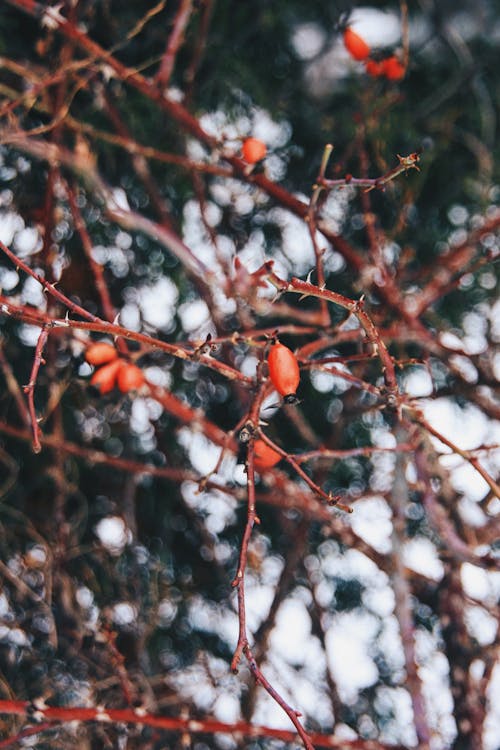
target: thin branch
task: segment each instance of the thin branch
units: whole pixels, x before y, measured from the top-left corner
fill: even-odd
[[[34,358],[29,383],[23,388],[24,392],[27,396],[28,404],[28,409],[30,416],[33,438],[32,446],[35,453],[39,453],[41,449],[40,437],[41,431],[39,426],[34,403],[34,391],[40,366],[44,362],[43,357],[43,353],[48,337],[48,329],[45,325],[40,332],[35,350]]]
[[[30,702],[11,700],[0,700],[0,715],[14,715],[26,717],[33,721],[56,723],[69,723],[73,722],[122,723],[137,726],[143,725],[168,732],[184,732],[189,735],[222,733],[232,736],[239,733],[250,738],[261,737],[275,738],[284,742],[295,742],[298,736],[295,732],[250,724],[246,722],[226,723],[214,720],[204,720],[163,716],[150,713],[143,707],[132,709],[116,709],[100,707],[96,708],[47,706],[41,701]],[[406,750],[402,745],[388,745],[372,740],[357,739],[347,740],[319,733],[312,733],[311,738],[315,745],[340,750]],[[39,724],[38,729],[44,728]]]
[[[384,189],[392,181],[401,174],[406,173],[411,169],[419,169],[417,165],[421,156],[416,152],[405,156],[397,155],[399,162],[398,166],[393,168],[383,175],[376,178],[356,178],[349,174],[343,178],[337,179],[328,179],[321,177],[317,182],[319,186],[326,190],[329,190],[340,187],[352,186],[361,188],[365,188],[369,191],[375,189]]]
[[[169,83],[175,64],[176,58],[183,41],[186,28],[188,24],[192,12],[193,0],[181,0],[179,7],[174,20],[173,28],[168,40],[164,54],[163,54],[160,66],[154,80],[157,86],[164,89]]]
[[[452,441],[447,438],[430,424],[425,418],[423,412],[412,409],[410,412],[413,419],[428,433],[432,435],[452,450],[452,452],[460,456],[472,466],[483,478],[497,498],[500,498],[500,486],[484,468],[477,458],[472,452],[460,448]]]

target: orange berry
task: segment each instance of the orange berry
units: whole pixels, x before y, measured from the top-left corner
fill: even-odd
[[[344,45],[349,53],[355,60],[360,61],[364,60],[370,55],[370,48],[363,38],[355,32],[349,27],[347,27],[343,34]]]
[[[249,137],[243,142],[242,149],[242,155],[244,160],[250,164],[253,164],[261,160],[266,156],[267,148],[263,142],[253,137]]]
[[[254,466],[259,471],[263,471],[272,468],[281,460],[282,456],[276,451],[268,445],[262,439],[257,439],[254,444]]]
[[[127,393],[133,390],[138,390],[145,382],[144,374],[140,368],[133,364],[125,364],[118,373],[117,382],[118,387],[121,392]]]
[[[383,61],[370,60],[365,61],[365,70],[367,74],[373,77],[379,77],[384,75],[385,71],[385,67]]]
[[[86,350],[84,355],[86,360],[89,364],[98,366],[114,360],[118,357],[118,353],[114,346],[105,342],[98,342],[90,345]]]
[[[406,70],[402,63],[398,60],[396,56],[391,56],[383,61],[383,74],[388,80],[392,80],[396,81],[404,78]]]
[[[294,354],[290,349],[278,342],[271,346],[268,357],[269,376],[278,393],[283,396],[286,402],[293,403],[295,400],[295,394],[300,381],[300,374],[298,362]]]
[[[118,374],[125,363],[122,359],[115,359],[115,360],[99,368],[93,375],[90,381],[90,384],[98,389],[102,395],[111,391],[112,391],[115,386]]]

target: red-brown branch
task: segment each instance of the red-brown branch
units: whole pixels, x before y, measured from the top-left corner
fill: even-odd
[[[34,359],[30,376],[30,380],[23,390],[27,396],[28,404],[28,409],[30,416],[33,438],[33,451],[38,454],[41,450],[40,436],[41,432],[39,425],[34,402],[34,391],[40,366],[43,362],[43,353],[48,337],[48,328],[44,326],[40,332],[35,350]]]
[[[246,737],[263,737],[272,738],[291,743],[297,741],[297,734],[292,731],[250,724],[242,721],[230,724],[211,719],[204,720],[163,716],[151,713],[142,708],[130,709],[118,709],[46,706],[37,702],[33,704],[26,701],[0,700],[0,715],[14,715],[41,722],[36,729],[43,731],[45,723],[69,723],[73,721],[88,723],[123,723],[138,726],[142,725],[170,732],[184,732],[188,734],[202,734],[213,735],[220,732],[232,736],[238,733]],[[372,740],[347,740],[319,733],[311,733],[311,740],[317,746],[344,750],[405,750],[404,746],[388,745]]]

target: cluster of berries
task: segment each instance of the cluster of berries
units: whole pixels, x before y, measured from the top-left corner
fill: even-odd
[[[370,59],[371,50],[369,46],[361,36],[348,27],[344,30],[343,37],[344,45],[353,59],[364,62],[366,73],[371,76],[376,77],[384,77],[389,80],[395,81],[403,79],[406,71],[404,66],[394,54],[382,60]]]
[[[106,342],[98,342],[90,345],[85,352],[85,360],[91,365],[97,368],[90,380],[90,384],[98,389],[101,395],[111,392],[116,386],[123,393],[127,393],[133,390],[137,390],[146,382],[142,370],[137,366],[128,362],[120,357],[115,347]],[[275,388],[288,404],[296,402],[296,391],[300,381],[300,374],[298,362],[293,352],[278,341],[271,345],[268,358],[269,377]],[[261,439],[257,439],[254,444],[255,460],[255,468],[262,472],[275,466],[283,456]]]
[[[85,358],[88,363],[98,368],[91,377],[90,384],[98,389],[101,395],[108,393],[116,387],[123,393],[127,393],[133,390],[137,390],[146,382],[142,370],[137,366],[119,357],[117,350],[111,344],[104,342],[97,342],[89,346],[85,352]]]

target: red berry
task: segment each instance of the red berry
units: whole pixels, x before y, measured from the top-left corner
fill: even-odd
[[[395,56],[391,56],[383,61],[383,75],[389,80],[397,81],[403,79],[406,71],[404,66]]]
[[[365,70],[367,74],[373,77],[379,77],[385,75],[385,67],[383,61],[370,60],[365,61]]]
[[[366,59],[370,53],[370,48],[363,38],[355,32],[349,27],[347,27],[344,32],[343,37],[345,47],[351,56],[356,60],[361,61]]]
[[[300,375],[299,366],[296,357],[290,349],[278,342],[271,346],[268,357],[269,376],[278,393],[284,397],[287,402],[292,403],[295,399],[295,394],[300,381]]]
[[[262,439],[257,439],[254,444],[254,466],[259,471],[263,471],[272,468],[281,460],[282,456],[276,451],[268,445]]]
[[[105,342],[98,342],[90,345],[86,350],[84,355],[87,362],[92,365],[101,365],[116,359],[118,357],[118,353],[114,346]]]
[[[133,390],[138,390],[145,382],[144,374],[140,368],[133,364],[125,364],[118,373],[117,382],[118,387],[121,392],[126,393]]]
[[[99,368],[93,375],[90,381],[90,384],[98,389],[102,395],[111,391],[112,391],[115,386],[118,374],[124,364],[123,359],[115,359],[115,360]]]
[[[263,142],[253,137],[249,137],[243,142],[242,151],[243,159],[250,164],[253,164],[261,160],[266,156],[267,148]]]

